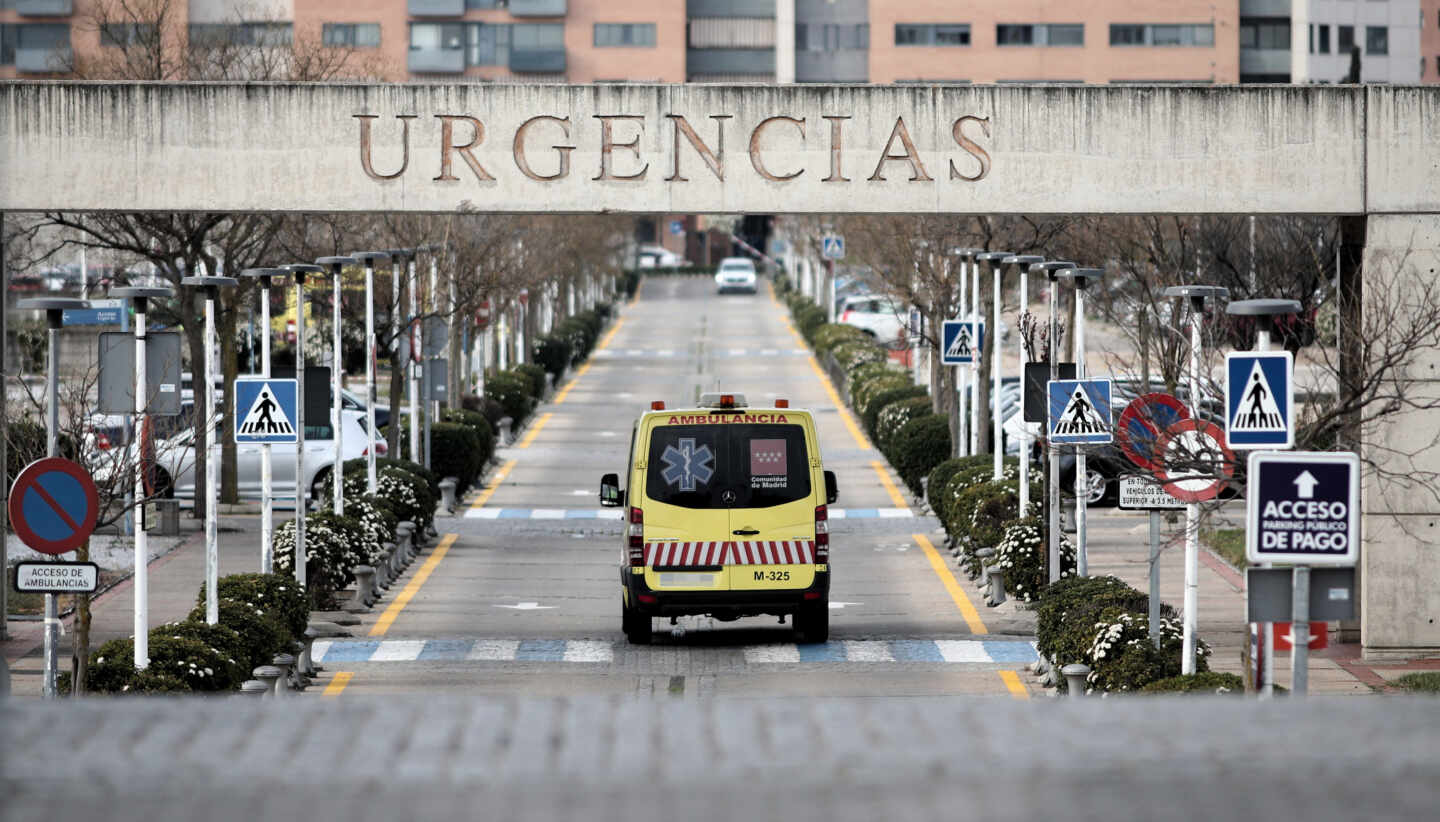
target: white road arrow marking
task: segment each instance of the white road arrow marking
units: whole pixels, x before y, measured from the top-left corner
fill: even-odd
[[[520,602],[513,605],[495,605],[495,607],[518,610],[532,610],[553,609],[555,606],[543,606],[535,602]]]
[[[856,606],[863,605],[863,603],[855,602],[850,602],[832,601],[827,604],[830,609],[842,609],[849,606]]]
[[[1315,487],[1318,485],[1318,480],[1307,469],[1294,479],[1293,482],[1297,487],[1299,499],[1313,499]]]

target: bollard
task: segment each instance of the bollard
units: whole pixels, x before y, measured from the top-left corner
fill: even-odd
[[[276,667],[280,669],[282,673],[277,685],[277,695],[284,695],[290,686],[291,675],[295,664],[295,657],[287,653],[273,655],[272,664]]]
[[[1049,661],[1041,654],[1032,665],[1031,670],[1034,675],[1043,675],[1049,667]]]
[[[413,522],[409,521],[402,521],[398,523],[396,531],[396,541],[401,547],[408,563],[415,556],[414,532],[415,526]]]
[[[989,585],[986,602],[990,607],[998,606],[1006,601],[1006,594],[1004,584],[1004,569],[997,564],[986,568]]]
[[[497,425],[501,446],[508,446],[513,443],[514,435],[513,428],[514,420],[510,417],[503,417],[499,420]]]
[[[313,677],[318,673],[312,659],[313,642],[319,636],[315,628],[307,626],[302,638],[297,644],[300,648],[298,668],[302,676],[308,679]]]
[[[265,696],[278,696],[279,682],[283,674],[281,669],[272,665],[256,667],[251,674],[265,685],[266,691]]]
[[[369,611],[368,593],[372,585],[374,569],[365,565],[352,567],[352,572],[356,581],[353,601],[344,608],[351,613]]]
[[[455,512],[457,506],[456,495],[456,489],[459,481],[453,477],[445,477],[439,484],[439,488],[441,492],[441,507],[447,512],[451,514]]]
[[[257,679],[243,681],[240,691],[243,695],[264,697],[270,690],[269,686]]]
[[[988,586],[988,562],[995,554],[994,548],[980,548],[973,553],[979,561],[975,565],[980,570],[972,576],[978,589],[983,590]]]
[[[304,670],[308,664],[308,645],[306,641],[297,640],[292,643],[291,654],[294,660],[290,673],[289,680],[295,690],[303,690],[310,685],[310,679]]]
[[[390,583],[390,564],[388,558],[382,551],[376,558],[372,566],[375,570],[375,595],[378,600],[382,591],[388,590]]]
[[[10,679],[10,673],[8,663],[3,655],[0,655],[0,698],[4,698],[9,696],[11,690]]]
[[[392,542],[384,542],[382,547],[386,554],[390,568],[390,575],[393,581],[398,580],[405,569],[406,565],[400,550],[396,543]]]
[[[1086,679],[1091,670],[1090,666],[1080,663],[1071,663],[1062,667],[1061,672],[1065,678],[1069,695],[1073,698],[1083,698],[1086,694]]]

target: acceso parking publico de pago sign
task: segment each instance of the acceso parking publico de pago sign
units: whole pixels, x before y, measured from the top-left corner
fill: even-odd
[[[1255,452],[1249,457],[1247,499],[1247,559],[1253,563],[1277,563],[1307,565],[1353,565],[1357,561],[1359,533],[1359,458],[1353,453],[1320,452]]]

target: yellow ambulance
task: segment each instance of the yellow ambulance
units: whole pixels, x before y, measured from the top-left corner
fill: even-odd
[[[834,473],[823,470],[813,416],[808,411],[790,408],[784,399],[771,408],[750,408],[742,393],[703,394],[698,408],[669,410],[658,401],[635,422],[624,485],[616,473],[601,477],[600,504],[623,508],[625,527],[621,553],[622,627],[631,644],[647,644],[652,636],[652,618],[705,614],[724,621],[762,615],[790,617],[803,642],[825,642],[828,636],[829,542],[827,506],[838,498]]]

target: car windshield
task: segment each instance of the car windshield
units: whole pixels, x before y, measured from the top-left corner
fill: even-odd
[[[804,499],[811,494],[809,459],[803,427],[791,424],[740,424],[661,426],[652,431],[649,450],[646,494],[651,500],[693,509],[737,508],[764,508]]]

